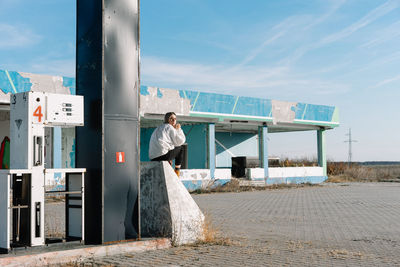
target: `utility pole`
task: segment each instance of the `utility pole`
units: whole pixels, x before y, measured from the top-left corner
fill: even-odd
[[[353,140],[352,137],[351,132],[351,128],[349,128],[349,133],[345,135],[348,136],[348,140],[344,141],[345,143],[349,143],[348,158],[348,167],[352,166],[351,165],[352,159],[352,143],[354,142],[358,142],[357,140]]]

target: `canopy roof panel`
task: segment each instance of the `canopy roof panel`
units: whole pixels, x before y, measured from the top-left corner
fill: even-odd
[[[153,87],[141,86],[140,95],[140,110],[142,119],[142,126],[147,127],[155,126],[150,122],[154,120],[158,121],[162,120],[162,115],[170,111],[177,113],[180,117],[180,121],[187,123],[206,122],[211,122],[216,123],[217,130],[244,130],[255,131],[259,125],[269,125],[271,131],[299,131],[325,128],[329,129],[339,126],[338,108],[332,106],[318,105],[295,102],[289,102],[274,100],[250,97],[227,95],[186,90],[178,90]]]
[[[179,120],[185,124],[202,123],[215,123],[217,131],[256,131],[259,125],[268,125],[270,132],[298,131],[311,130],[323,128],[330,129],[339,126],[338,108],[333,106],[318,105],[295,102],[289,102],[244,96],[239,96],[202,92],[190,90],[179,90],[153,87],[141,86],[140,91],[140,110],[142,127],[154,127],[162,122],[163,116],[166,112],[173,111],[179,115]],[[4,70],[0,70],[0,105],[7,110],[9,102],[9,94],[28,91],[40,91],[54,93],[75,94],[75,78],[34,74]]]

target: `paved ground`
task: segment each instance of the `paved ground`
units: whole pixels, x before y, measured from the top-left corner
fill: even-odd
[[[231,241],[229,245],[206,245],[179,247],[163,250],[95,259],[84,262],[85,266],[107,265],[112,266],[400,266],[400,183],[366,183],[364,184],[328,184],[321,187],[312,187],[267,191],[194,195],[195,200],[202,209]]]

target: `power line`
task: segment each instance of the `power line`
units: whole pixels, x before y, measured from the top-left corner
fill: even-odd
[[[348,158],[348,165],[350,168],[350,166],[352,162],[352,143],[357,142],[358,142],[357,140],[353,140],[352,137],[351,132],[351,128],[349,128],[349,133],[345,135],[348,136],[348,140],[344,141],[345,143],[349,143]]]

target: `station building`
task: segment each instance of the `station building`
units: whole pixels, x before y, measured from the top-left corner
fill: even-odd
[[[232,168],[243,169],[242,177],[246,180],[261,184],[288,183],[320,183],[327,179],[326,147],[325,138],[326,131],[339,126],[339,115],[337,107],[266,99],[247,96],[239,96],[200,92],[191,90],[178,90],[145,86],[140,86],[140,99],[140,161],[148,161],[148,150],[150,137],[154,128],[161,124],[165,113],[171,111],[176,113],[186,135],[185,160],[180,179],[189,190],[211,185],[229,182],[233,174],[238,177],[236,170],[232,173]],[[32,91],[67,94],[75,94],[75,78],[43,75],[3,70],[0,70],[0,141],[9,136],[10,128],[9,114],[10,94],[19,92]],[[268,135],[274,132],[316,131],[318,166],[308,167],[286,167],[268,166],[271,159],[268,154]],[[49,128],[47,134],[46,151],[54,151],[46,163],[48,168],[75,168],[75,128],[63,129],[55,127],[54,129]],[[54,180],[47,183],[54,187],[61,186],[62,177],[55,175]],[[255,164],[247,164],[250,160]]]

